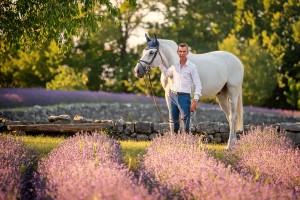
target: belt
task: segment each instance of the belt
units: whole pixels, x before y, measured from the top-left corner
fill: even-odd
[[[179,95],[190,95],[190,93],[180,92],[173,91],[171,90],[172,93]]]

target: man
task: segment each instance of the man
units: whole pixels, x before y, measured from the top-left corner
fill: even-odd
[[[196,65],[186,58],[189,52],[188,45],[184,43],[179,43],[177,51],[179,58],[179,62],[175,63],[168,69],[161,64],[159,67],[163,74],[168,77],[173,77],[173,84],[171,87],[171,95],[170,93],[171,101],[171,110],[172,120],[174,124],[174,132],[177,133],[180,128],[180,119],[183,120],[183,125],[184,125],[183,129],[186,133],[190,133],[190,113],[195,111],[197,107],[198,100],[201,95],[201,91],[202,87],[196,67]],[[195,90],[192,103],[191,102],[191,98],[192,86],[194,86]]]

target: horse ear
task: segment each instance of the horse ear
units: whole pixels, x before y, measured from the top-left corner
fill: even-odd
[[[154,42],[155,42],[157,46],[159,46],[159,42],[158,42],[156,34],[154,34]]]
[[[151,40],[145,32],[145,35],[147,42],[150,42]]]

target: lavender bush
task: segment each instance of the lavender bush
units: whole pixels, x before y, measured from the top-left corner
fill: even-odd
[[[72,103],[90,103],[105,102],[136,103],[150,103],[152,102],[151,98],[144,95],[126,94],[118,94],[106,92],[99,91],[95,92],[91,91],[74,91],[52,90],[48,90],[40,88],[32,88],[28,89],[18,88],[2,88],[0,91],[0,108],[9,108],[24,107],[28,107],[36,105],[44,106],[65,103],[67,104]],[[160,98],[159,97],[158,101],[164,104],[164,99]]]
[[[0,199],[24,199],[33,198],[35,194],[32,187],[32,179],[33,169],[40,155],[36,152],[26,148],[24,144],[20,139],[16,139],[10,136],[0,136],[0,190]]]
[[[199,199],[293,199],[293,193],[280,187],[266,185],[252,181],[251,177],[240,175],[208,155],[207,151],[201,144],[198,137],[184,134],[175,135],[168,134],[155,138],[152,142],[145,155],[142,164],[141,172],[144,182],[154,187],[158,187],[161,192],[168,198]]]
[[[238,171],[245,173],[252,174],[256,180],[277,185],[282,185],[300,192],[300,150],[294,148],[293,143],[288,138],[284,137],[284,133],[278,133],[275,128],[267,127],[265,128],[256,128],[251,131],[240,139],[235,145],[232,151],[228,152],[226,158],[228,163],[232,164]]]
[[[122,164],[121,155],[121,148],[120,143],[105,136],[104,134],[95,132],[93,135],[77,135],[64,142],[50,153],[48,158],[39,163],[39,172],[41,179],[45,179],[45,188],[39,189],[38,198],[65,199],[150,199],[157,198],[153,195],[149,195],[147,190],[142,186],[137,184],[132,173]]]

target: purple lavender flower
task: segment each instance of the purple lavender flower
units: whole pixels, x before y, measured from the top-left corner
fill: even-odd
[[[167,134],[164,136],[158,137],[153,140],[145,155],[142,164],[141,172],[143,179],[146,183],[158,188],[163,194],[169,198],[198,199],[284,199],[288,199],[292,198],[292,192],[283,188],[274,186],[270,186],[258,183],[252,180],[252,177],[247,176],[243,177],[229,167],[209,156],[205,147],[200,142],[198,137],[185,134],[173,135],[175,134]]]
[[[133,175],[123,163],[122,165],[121,154],[121,148],[120,143],[107,137],[101,133],[96,132],[91,135],[86,134],[82,135],[78,134],[64,142],[50,153],[48,157],[39,163],[39,173],[42,179],[44,179],[46,188],[42,188],[39,190],[38,197],[43,198],[49,197],[55,199],[152,199],[156,198],[155,194],[149,195],[147,189],[138,184]]]
[[[253,175],[255,179],[266,183],[270,183],[274,185],[282,185],[300,192],[300,150],[294,148],[293,143],[287,138],[286,138],[282,132],[278,133],[274,128],[267,127],[265,128],[255,128],[244,136],[236,143],[232,151],[228,152],[226,158],[228,163],[232,164],[240,172]]]
[[[14,138],[10,136],[0,136],[0,190],[0,199],[11,199],[26,198],[30,198],[34,196],[31,186],[32,186],[31,177],[33,173],[33,168],[37,161],[39,157],[38,153],[32,150],[26,148],[23,142],[19,139]]]

